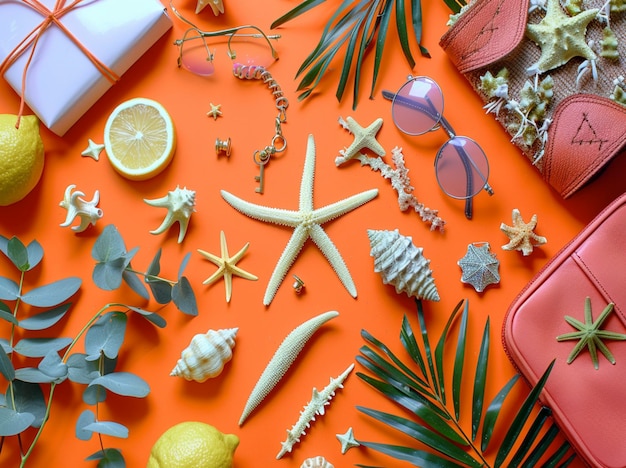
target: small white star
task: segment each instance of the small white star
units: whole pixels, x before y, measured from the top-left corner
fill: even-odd
[[[336,434],[337,439],[341,442],[341,453],[344,454],[351,448],[360,446],[359,442],[355,440],[352,427],[349,427],[346,433],[342,434]]]
[[[208,113],[207,111],[207,116],[212,117],[217,121],[217,117],[222,116],[222,113],[220,109],[221,108],[221,104],[214,105],[213,103],[210,103],[211,109]]]
[[[89,138],[88,143],[88,147],[80,154],[85,157],[91,157],[98,162],[100,153],[104,150],[105,146],[104,144],[98,144]]]

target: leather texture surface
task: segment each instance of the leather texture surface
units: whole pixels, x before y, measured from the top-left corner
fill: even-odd
[[[503,340],[507,354],[523,376],[534,386],[553,359],[555,364],[542,394],[542,401],[551,408],[555,419],[574,448],[592,467],[626,467],[626,446],[623,442],[624,421],[626,421],[626,389],[624,378],[626,374],[626,341],[605,340],[606,344],[616,360],[614,366],[598,351],[599,368],[595,369],[587,347],[568,365],[566,361],[577,340],[557,341],[556,336],[576,330],[564,320],[565,314],[584,322],[584,306],[586,297],[590,297],[593,319],[597,318],[609,303],[615,303],[614,310],[600,328],[626,334],[626,227],[626,193],[612,203],[589,224],[536,275],[513,303],[508,311],[503,328]]]
[[[503,58],[513,51],[519,44],[524,36],[528,13],[528,0],[479,0],[461,16],[455,25],[448,30],[440,40],[440,45],[446,52],[457,68],[462,73],[466,73],[491,64]]]

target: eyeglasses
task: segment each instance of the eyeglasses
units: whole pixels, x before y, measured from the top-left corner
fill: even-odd
[[[489,171],[488,160],[482,148],[473,140],[467,137],[456,135],[450,124],[443,116],[444,99],[440,86],[431,78],[422,76],[414,77],[409,76],[408,81],[395,93],[384,90],[383,97],[392,101],[392,117],[397,128],[408,135],[417,136],[443,127],[449,138],[438,151],[434,162],[437,181],[444,193],[453,198],[466,200],[465,214],[468,219],[472,219],[472,199],[483,189],[493,196],[493,190],[487,182]]]
[[[179,46],[178,67],[182,67],[195,74],[202,76],[211,76],[215,73],[214,54],[210,51],[206,38],[223,36],[228,37],[227,46],[227,54],[231,60],[237,59],[244,65],[253,65],[266,67],[279,58],[276,51],[271,43],[270,39],[279,39],[281,35],[266,35],[259,27],[252,25],[246,25],[215,31],[202,31],[196,25],[186,18],[175,8],[170,0],[169,5],[173,13],[182,21],[191,26],[184,34],[182,38],[174,41],[174,45]],[[232,41],[235,37],[241,39],[248,39],[239,43],[238,48],[244,52],[239,54],[232,48]],[[246,30],[258,31],[250,33],[240,32]],[[262,39],[262,42],[254,41],[254,39]]]

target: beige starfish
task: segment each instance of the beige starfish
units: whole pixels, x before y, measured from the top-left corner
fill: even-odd
[[[218,16],[220,13],[224,14],[224,6],[222,0],[197,0],[197,3],[195,13],[198,14],[207,6],[211,6],[212,9],[215,16]]]
[[[366,128],[361,127],[352,117],[348,117],[345,121],[339,117],[340,124],[352,134],[354,135],[354,141],[348,148],[340,151],[341,156],[336,158],[335,162],[337,166],[344,162],[349,160],[358,155],[362,149],[367,148],[379,156],[383,157],[386,153],[384,149],[376,139],[376,135],[383,123],[382,117],[377,119]]]
[[[559,0],[548,0],[546,15],[538,24],[527,24],[526,35],[541,48],[541,55],[538,61],[527,70],[530,74],[542,73],[558,67],[566,63],[573,57],[582,57],[588,60],[596,60],[596,55],[586,42],[586,32],[587,26],[597,15],[599,9],[592,9],[586,10],[572,17],[566,14],[562,8]]]
[[[356,298],[356,288],[345,263],[338,250],[322,227],[323,224],[353,210],[376,197],[378,193],[378,189],[372,189],[317,209],[313,207],[313,185],[315,162],[315,145],[313,135],[309,135],[300,192],[299,205],[298,210],[292,210],[272,208],[251,203],[243,200],[222,189],[222,196],[233,208],[250,217],[265,222],[292,227],[294,231],[278,261],[269,281],[263,301],[264,305],[270,304],[287,272],[293,263],[306,241],[311,238],[327,259],[337,274],[341,282],[352,296]]]
[[[505,250],[519,250],[526,256],[533,252],[533,246],[537,246],[547,243],[547,238],[537,235],[533,232],[537,224],[537,214],[533,215],[529,223],[524,222],[518,209],[513,209],[512,216],[513,226],[509,226],[503,223],[501,224],[500,229],[509,237],[510,242],[501,248]]]
[[[98,162],[100,153],[104,150],[105,146],[104,144],[97,144],[92,140],[88,138],[88,147],[80,154],[86,157],[90,157]]]
[[[213,117],[215,121],[220,116],[222,116],[221,108],[221,104],[214,105],[213,103],[210,103],[211,109],[208,113],[207,111],[207,116],[212,117]]]
[[[248,243],[232,257],[229,254],[224,232],[220,231],[221,254],[221,258],[208,252],[198,249],[198,252],[219,267],[212,275],[203,282],[203,284],[211,284],[221,277],[224,277],[225,285],[226,301],[230,302],[232,291],[232,276],[235,275],[250,280],[256,281],[258,277],[244,270],[236,265],[246,252],[250,244]]]

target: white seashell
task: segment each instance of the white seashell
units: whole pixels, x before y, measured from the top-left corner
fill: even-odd
[[[170,375],[183,377],[187,380],[194,380],[201,383],[220,374],[225,364],[232,359],[232,349],[235,344],[234,339],[239,328],[229,328],[231,329],[210,330],[205,334],[198,334],[193,337],[188,347],[181,352],[181,357],[172,371]]]
[[[175,190],[169,191],[167,195],[158,199],[144,199],[144,202],[151,206],[167,208],[168,211],[161,225],[156,229],[149,232],[152,234],[161,234],[176,222],[179,222],[179,229],[178,243],[182,242],[186,234],[191,215],[195,210],[195,202],[196,192],[185,187],[182,190],[178,185]]]
[[[60,224],[61,227],[66,227],[71,225],[75,218],[80,218],[80,224],[77,226],[72,226],[71,229],[76,232],[83,232],[90,225],[95,225],[98,220],[102,218],[103,214],[102,209],[98,208],[99,198],[99,191],[95,190],[92,201],[88,201],[82,198],[85,196],[84,192],[78,190],[74,191],[77,185],[71,184],[66,189],[64,195],[64,199],[58,204],[67,210],[66,219],[64,223]]]
[[[410,236],[402,236],[397,229],[393,231],[373,230],[367,230],[371,248],[370,254],[374,259],[374,271],[382,275],[383,283],[393,285],[398,293],[404,292],[411,297],[439,302],[440,298],[429,267],[430,261],[423,256],[423,248],[419,248],[414,245]]]
[[[300,468],[334,468],[334,465],[329,462],[322,456],[318,456],[310,458],[303,461]]]

